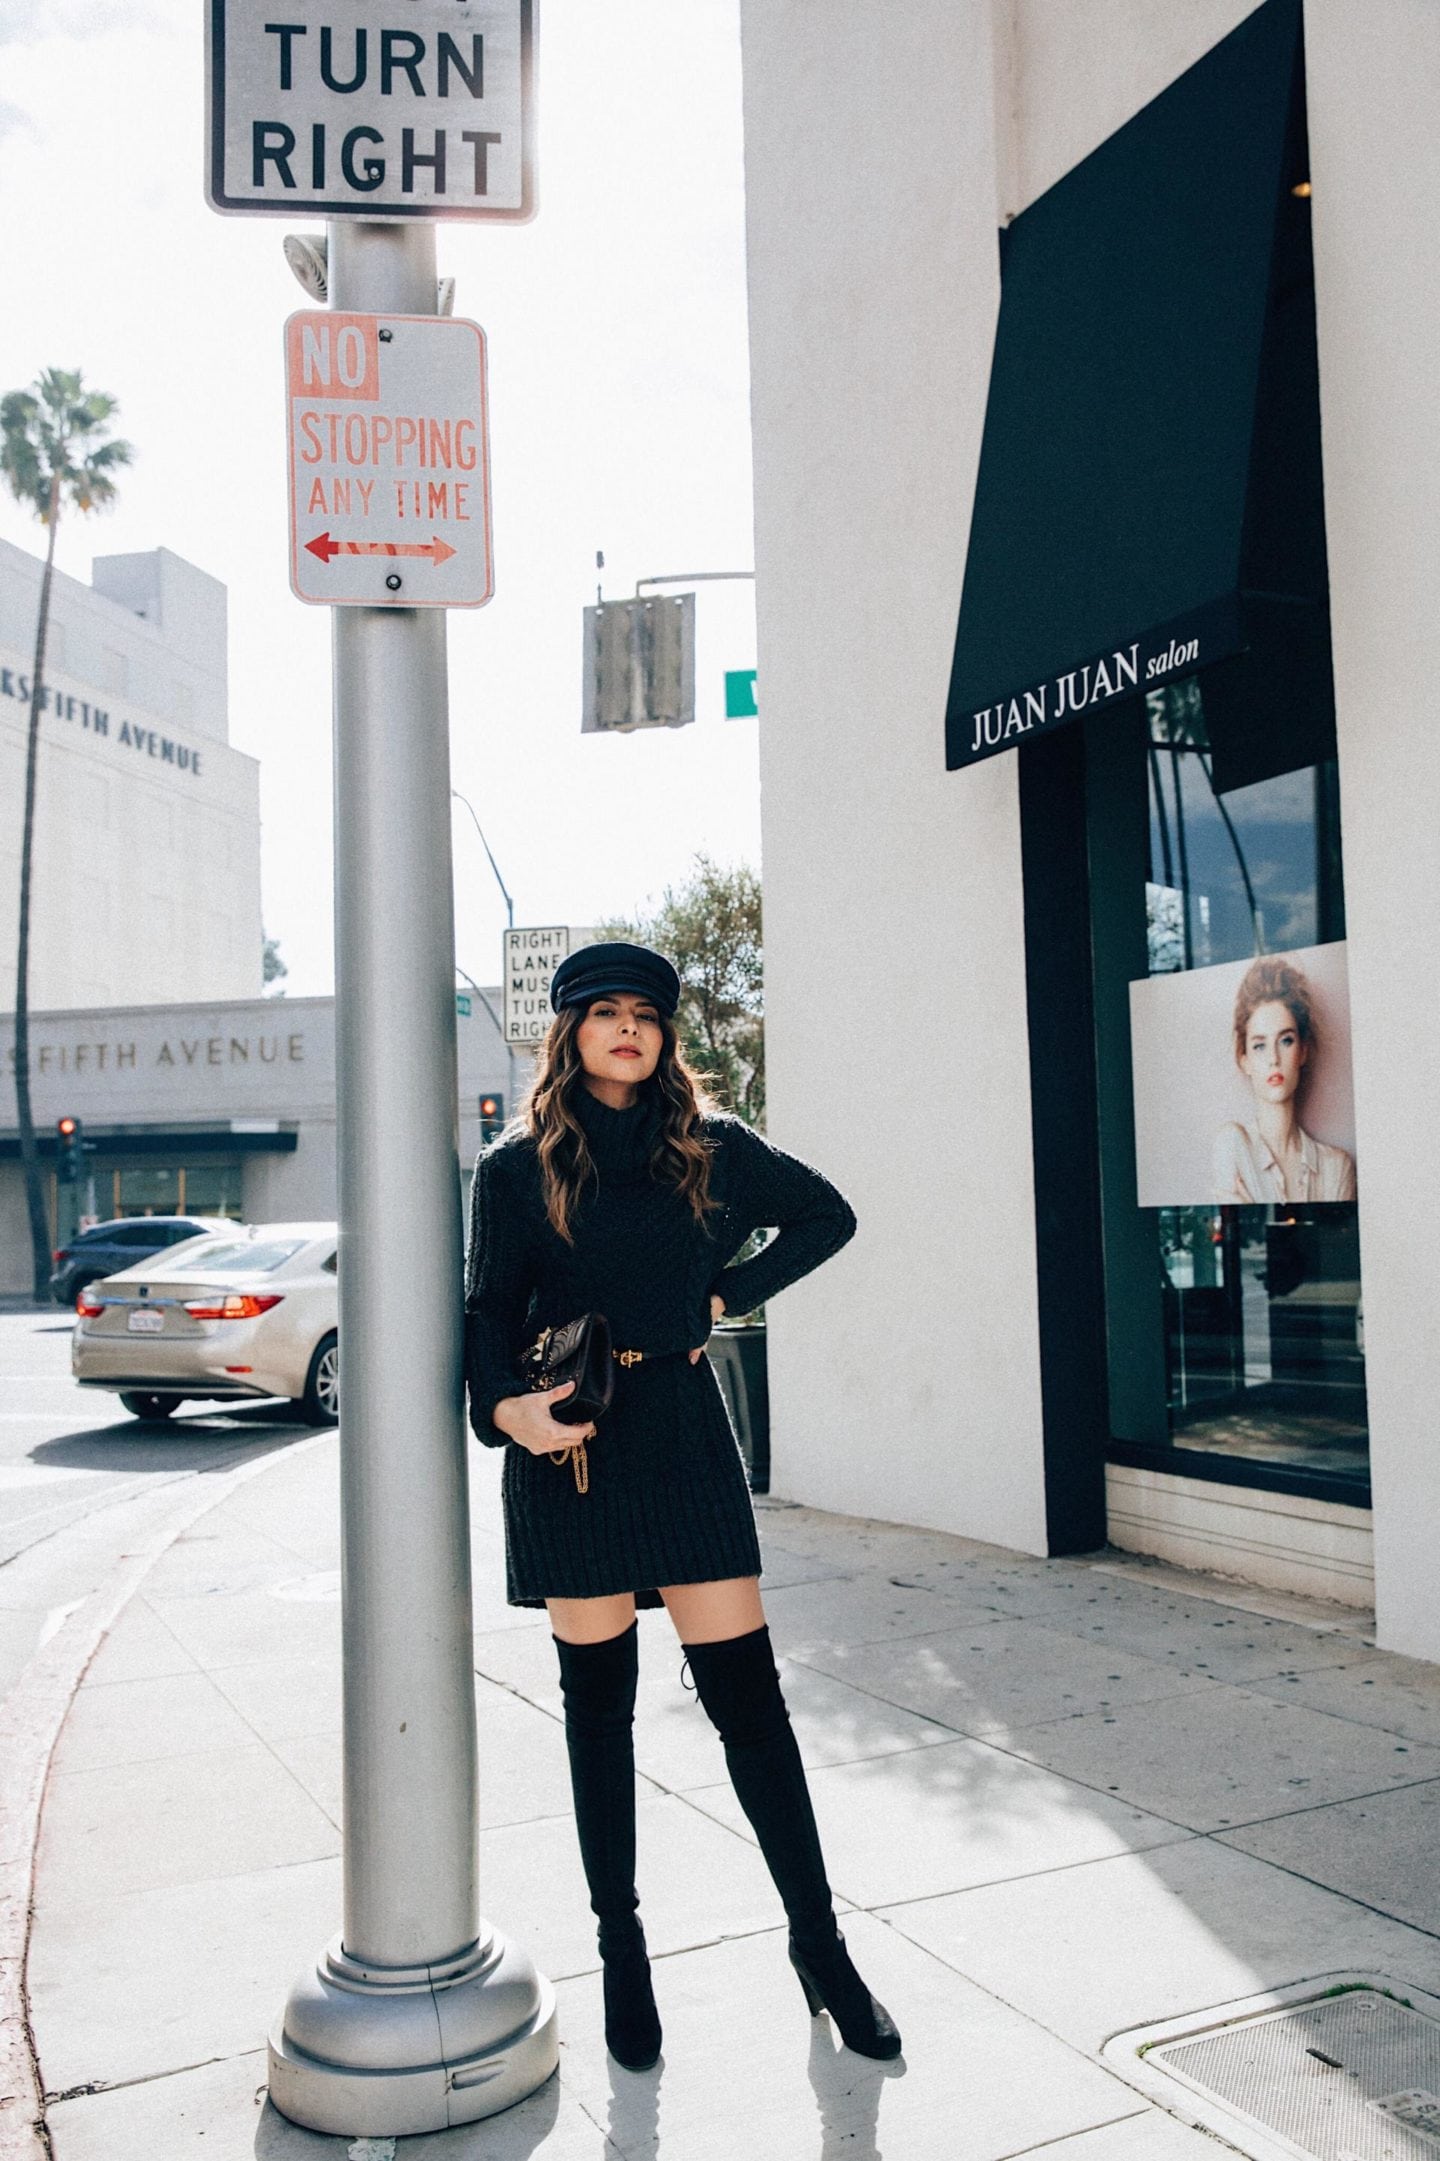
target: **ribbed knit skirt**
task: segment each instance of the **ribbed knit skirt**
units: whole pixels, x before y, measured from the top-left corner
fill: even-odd
[[[511,1443],[506,1448],[502,1479],[508,1604],[541,1607],[547,1597],[588,1597],[633,1591],[638,1607],[659,1607],[658,1586],[761,1574],[761,1555],[743,1457],[712,1364],[677,1356],[617,1371],[613,1401],[587,1444],[589,1491],[578,1491],[571,1460],[558,1463]]]

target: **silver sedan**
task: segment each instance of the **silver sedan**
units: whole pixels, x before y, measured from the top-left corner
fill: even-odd
[[[77,1297],[70,1367],[80,1386],[115,1391],[126,1408],[141,1418],[168,1418],[188,1399],[289,1398],[300,1416],[316,1426],[335,1423],[339,1407],[337,1233],[333,1222],[244,1226],[194,1239],[88,1286]]]

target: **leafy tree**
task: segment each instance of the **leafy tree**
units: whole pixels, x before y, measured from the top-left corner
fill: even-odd
[[[704,852],[697,852],[691,873],[679,888],[665,888],[659,908],[632,920],[618,917],[594,927],[596,940],[621,939],[649,945],[669,955],[681,977],[682,991],[676,1022],[687,1059],[705,1075],[716,1098],[751,1124],[763,1124],[764,1096],[762,899],[759,875],[746,864],[723,868]]]
[[[262,930],[262,983],[265,994],[280,997],[286,995],[282,986],[272,990],[272,985],[281,985],[288,974],[288,967],[281,956],[278,939],[266,935]]]
[[[20,1141],[32,1241],[34,1294],[38,1303],[47,1299],[51,1263],[49,1232],[32,1114],[29,1083],[28,984],[31,881],[40,717],[45,705],[44,671],[56,539],[61,516],[66,507],[84,513],[109,507],[116,496],[114,474],[132,461],[132,445],[105,432],[118,404],[107,394],[85,389],[80,372],[48,368],[30,387],[0,396],[0,471],[13,497],[32,511],[47,529],[47,549],[41,585],[31,677],[21,867],[15,1009],[16,1088]]]

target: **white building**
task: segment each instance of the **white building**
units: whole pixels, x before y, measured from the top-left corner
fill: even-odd
[[[53,584],[39,756],[32,884],[29,989],[32,1010],[246,998],[261,990],[260,854],[257,761],[229,747],[227,704],[226,594],[223,585],[172,553],[162,550],[96,558],[90,588],[57,571]],[[0,541],[0,1010],[13,1010],[29,696],[42,561]]]
[[[1436,1342],[1440,1009],[1432,990],[1439,931],[1440,405],[1436,390],[1439,11],[1416,0],[1210,0],[1165,8],[1147,0],[743,0],[762,743],[770,1133],[831,1171],[856,1204],[861,1231],[843,1255],[778,1301],[770,1320],[774,1492],[811,1504],[1057,1553],[1115,1544],[1376,1608],[1384,1646],[1440,1660]],[[1352,1027],[1317,1038],[1333,1085],[1351,1035],[1353,1200],[1226,1203],[1179,1185],[1142,1203],[1131,1029],[1158,971],[1174,986],[1274,949],[1347,951]],[[1230,989],[1201,1060],[1231,1089]],[[901,1076],[857,1117],[857,1074]]]
[[[271,998],[40,1013],[31,1016],[32,1094],[52,1225],[59,1212],[54,1149],[55,1120],[67,1115],[81,1119],[94,1191],[78,1195],[82,1208],[101,1217],[173,1213],[226,1214],[254,1222],[334,1218],[336,1211],[335,1002],[329,998]],[[511,1086],[506,1049],[482,999],[458,1019],[460,1172],[467,1180],[480,1144],[479,1097]],[[30,1285],[30,1245],[18,1141],[0,1129],[0,1293],[26,1292]],[[0,1058],[11,1071],[13,1017],[0,1018]],[[515,1056],[516,1087],[529,1079],[530,1053]],[[502,1009],[499,987],[486,993],[496,1014]]]

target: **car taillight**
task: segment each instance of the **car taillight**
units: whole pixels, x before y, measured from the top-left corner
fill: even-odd
[[[184,1301],[184,1308],[193,1318],[212,1320],[248,1319],[257,1317],[282,1302],[282,1294],[232,1294],[220,1294],[207,1298]]]
[[[68,1249],[54,1249],[52,1253],[52,1262],[58,1264],[69,1258],[69,1254]]]
[[[99,1316],[104,1310],[103,1300],[88,1290],[82,1290],[76,1297],[76,1313],[82,1317],[90,1318]]]

